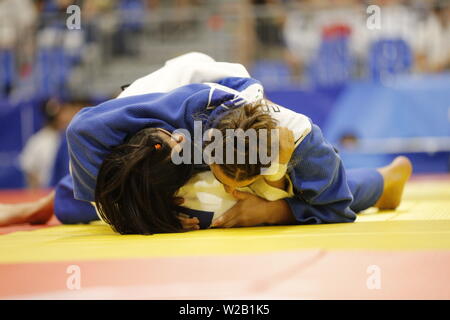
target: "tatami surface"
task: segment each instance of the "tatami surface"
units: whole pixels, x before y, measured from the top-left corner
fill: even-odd
[[[450,178],[418,178],[408,183],[402,204],[396,211],[378,212],[372,208],[359,215],[356,223],[307,226],[290,226],[203,230],[180,234],[136,235],[124,236],[113,233],[110,228],[99,223],[88,225],[59,225],[54,220],[52,226],[29,230],[29,226],[0,229],[0,269],[0,298],[94,298],[149,298],[153,299],[226,298],[310,299],[323,298],[329,299],[352,298],[379,299],[417,299],[421,298],[450,299],[450,204]],[[75,266],[80,271],[81,289],[73,291],[67,283],[71,275],[69,266]],[[376,288],[370,285],[377,276]]]

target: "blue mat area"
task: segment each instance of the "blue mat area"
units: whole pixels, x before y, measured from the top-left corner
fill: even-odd
[[[339,148],[345,165],[350,168],[363,167],[376,167],[385,165],[400,153],[377,154],[376,150],[367,150],[367,147],[362,153],[357,150],[346,151],[339,147],[341,140],[344,136],[351,136],[359,141],[375,139],[410,138],[430,138],[430,140],[450,137],[450,73],[438,75],[410,76],[399,76],[394,83],[385,84],[372,82],[359,82],[348,85],[337,100],[334,108],[330,109],[329,119],[322,128],[327,139]],[[449,172],[449,166],[450,152],[438,149],[434,152],[430,152],[430,145],[420,145],[419,141],[416,151],[403,153],[413,161],[415,172]],[[422,142],[425,144],[434,142]]]
[[[416,77],[407,76],[398,78],[397,83],[387,86],[380,83],[368,82],[359,82],[348,85],[339,98],[328,116],[332,120],[327,122],[323,127],[324,133],[330,142],[337,143],[343,134],[352,133],[362,139],[374,138],[401,137],[450,137],[449,111],[450,91],[450,74]]]

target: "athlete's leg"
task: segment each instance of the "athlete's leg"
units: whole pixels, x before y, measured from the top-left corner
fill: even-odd
[[[33,224],[44,224],[50,220],[53,215],[54,207],[53,209],[54,203],[55,193],[53,190],[50,194],[36,201],[32,202],[13,204],[0,204],[0,226],[4,226],[16,224],[30,223]]]
[[[412,173],[412,165],[409,159],[400,155],[399,157],[395,158],[393,162],[387,166],[378,169],[384,180],[384,186],[382,195],[374,206],[382,210],[384,209],[388,210],[390,209],[394,209],[399,206],[403,192],[404,187],[406,183],[410,177]]]
[[[59,182],[54,191],[48,195],[34,202],[14,204],[0,204],[0,226],[28,223],[33,224],[45,224],[55,214],[59,221],[65,224],[87,223],[99,219],[94,208],[90,203],[74,199],[72,179],[69,174]]]
[[[400,203],[404,187],[412,172],[412,166],[409,160],[405,157],[397,157],[392,163],[385,167],[377,169],[351,169],[346,171],[347,175],[348,184],[353,195],[354,199],[351,205],[351,209],[356,212],[359,212],[373,206],[383,210],[395,209]]]

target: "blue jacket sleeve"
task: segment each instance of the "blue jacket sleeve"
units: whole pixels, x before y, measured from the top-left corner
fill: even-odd
[[[168,93],[154,93],[109,100],[97,106],[84,108],[74,117],[67,129],[67,138],[69,153],[71,174],[73,178],[75,199],[94,202],[95,185],[98,171],[105,157],[110,151],[112,147],[122,144],[126,137],[133,134],[146,127],[159,127],[171,131],[178,129],[186,129],[192,132],[193,122],[192,116],[208,102],[210,87],[200,84],[194,84],[178,88]]]
[[[293,158],[295,165],[290,175],[296,195],[294,197],[285,199],[299,224],[313,224],[328,223],[351,222],[355,220],[356,215],[350,208],[353,198],[347,182],[346,176],[341,159],[332,146],[324,139],[319,127],[312,123],[312,130],[305,138],[295,150]]]
[[[242,92],[252,84],[259,84],[256,80],[249,78],[227,78],[223,80],[232,90],[214,88],[206,84],[194,84],[186,85],[165,93],[152,93],[109,100],[97,106],[84,108],[72,120],[67,130],[67,140],[69,153],[71,174],[73,178],[75,199],[94,202],[95,187],[97,175],[104,158],[110,151],[112,147],[122,144],[127,137],[146,127],[156,127],[163,128],[171,132],[176,129],[186,129],[194,136],[194,117],[202,113],[212,117],[215,112],[221,111],[219,106],[236,105],[245,101],[245,96],[241,96]]]

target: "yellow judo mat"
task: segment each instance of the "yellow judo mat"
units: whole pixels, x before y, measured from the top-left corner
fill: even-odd
[[[439,179],[437,180],[419,180],[410,182],[406,187],[403,201],[400,207],[394,211],[379,212],[375,209],[369,209],[359,215],[355,223],[302,226],[284,226],[202,230],[177,234],[160,234],[147,236],[115,234],[109,227],[98,222],[90,225],[60,225],[32,231],[20,231],[0,236],[0,263],[15,263],[95,260],[102,259],[121,259],[221,255],[227,254],[244,255],[305,249],[344,250],[360,249],[375,250],[450,250],[450,180]]]

